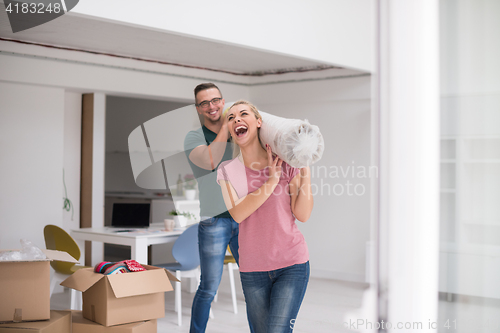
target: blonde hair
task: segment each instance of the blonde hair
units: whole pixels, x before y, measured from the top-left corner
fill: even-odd
[[[238,105],[247,105],[254,114],[256,118],[256,119],[260,119],[262,122],[262,117],[258,110],[256,106],[249,102],[245,100],[238,100],[227,109],[227,113],[226,116],[228,115],[231,108]],[[233,158],[237,157],[240,153],[240,149],[238,145],[234,143],[233,139],[231,137],[231,143],[233,146]],[[260,128],[258,128],[257,131],[257,135],[260,143],[262,144],[260,137]]]
[[[243,105],[241,104],[247,105],[249,106],[251,110],[254,114],[256,118],[256,119],[260,119],[262,122],[262,117],[259,112],[255,105],[245,100],[238,100],[238,101],[231,105],[231,106],[228,110],[228,112],[233,107],[237,105]]]

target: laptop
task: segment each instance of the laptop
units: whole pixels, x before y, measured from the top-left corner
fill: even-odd
[[[147,228],[150,226],[151,218],[151,203],[114,203],[113,205],[111,225],[113,227],[140,228]]]

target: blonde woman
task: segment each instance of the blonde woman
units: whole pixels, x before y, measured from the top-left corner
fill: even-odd
[[[240,276],[247,306],[248,317],[254,331],[258,333],[291,332],[306,290],[309,278],[309,257],[306,242],[296,224],[296,219],[302,222],[307,221],[313,208],[313,201],[309,167],[299,169],[291,167],[277,156],[273,156],[270,147],[264,149],[260,142],[259,135],[262,119],[256,107],[247,101],[237,101],[226,113],[228,128],[233,141],[240,149],[239,156],[230,161],[223,162],[219,167],[217,179],[222,190],[224,200],[230,214],[239,225],[239,256]]]

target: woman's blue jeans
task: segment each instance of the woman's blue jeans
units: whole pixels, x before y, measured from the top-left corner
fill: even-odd
[[[192,306],[190,333],[205,332],[210,310],[211,304],[218,289],[222,275],[225,255],[228,244],[237,263],[239,263],[238,248],[238,223],[231,218],[208,218],[200,222],[198,229],[200,259],[201,277],[200,284],[194,298]]]
[[[241,281],[246,303],[248,318],[255,333],[279,333],[292,332],[299,309],[305,294],[309,278],[309,262],[307,262],[271,271],[259,272],[240,272]]]

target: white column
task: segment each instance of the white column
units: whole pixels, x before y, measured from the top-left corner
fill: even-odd
[[[379,0],[380,27],[379,53],[380,97],[380,230],[379,282],[380,294],[379,320],[392,322],[391,332],[399,332],[403,330],[436,332],[438,287],[439,179],[439,123],[438,0]],[[410,329],[395,325],[413,325]]]
[[[104,181],[105,169],[105,97],[104,93],[94,93],[94,113],[93,136],[93,175],[92,179],[93,183],[92,188],[92,227],[95,228],[104,226],[104,199],[105,185]],[[92,242],[92,263],[95,264],[104,260],[104,245],[100,242]]]

